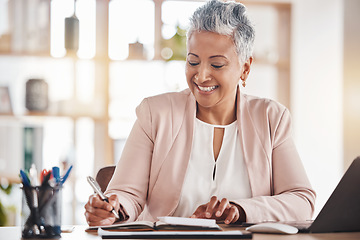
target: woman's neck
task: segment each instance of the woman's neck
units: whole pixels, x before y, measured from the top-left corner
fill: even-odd
[[[215,107],[207,108],[203,107],[198,104],[197,105],[197,110],[196,117],[200,120],[207,123],[217,125],[226,125],[230,124],[236,120],[236,98],[232,105],[229,104],[226,108],[222,107]]]

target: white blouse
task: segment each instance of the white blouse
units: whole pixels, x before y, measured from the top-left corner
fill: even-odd
[[[178,206],[174,213],[174,216],[188,217],[193,214],[197,207],[210,201],[211,196],[217,196],[218,199],[226,198],[229,200],[242,199],[251,197],[251,192],[248,174],[245,164],[238,135],[238,125],[236,121],[228,125],[211,125],[196,118],[195,125],[195,132],[193,142],[192,150]],[[224,128],[224,133],[223,140],[217,160],[215,161],[213,149],[214,128]]]

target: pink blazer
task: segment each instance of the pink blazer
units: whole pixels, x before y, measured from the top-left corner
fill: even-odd
[[[112,179],[105,194],[117,194],[122,205],[129,216],[128,221],[141,220],[155,221],[158,216],[172,215],[178,204],[187,167],[191,152],[196,114],[196,101],[190,90],[186,90],[176,93],[168,93],[144,99],[136,109],[137,119],[128,138],[120,160],[117,165]],[[286,221],[311,219],[314,209],[315,193],[309,182],[291,136],[291,121],[289,111],[283,106],[271,100],[258,98],[243,94],[238,89],[237,108],[237,118],[239,126],[239,135],[248,172],[252,194],[252,199],[229,199],[242,207],[246,213],[247,222],[256,222],[268,220],[275,220]]]

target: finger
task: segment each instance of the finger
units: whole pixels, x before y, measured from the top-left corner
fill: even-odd
[[[89,200],[84,207],[85,209],[85,216],[88,223],[88,224],[93,226],[96,225],[110,224],[116,221],[114,214],[111,211],[113,207],[112,205],[106,202],[102,201],[98,195],[93,195],[89,197]]]
[[[98,201],[102,201],[99,196],[99,195],[95,193],[91,195],[90,194],[89,201],[90,205],[92,205]]]
[[[205,212],[205,217],[210,219],[213,214],[214,210],[218,204],[219,202],[216,196],[212,196],[210,201],[207,205]]]
[[[108,219],[105,219],[98,222],[88,222],[88,224],[90,227],[93,226],[105,226],[114,224],[114,221],[112,221]]]
[[[112,211],[113,207],[110,203],[107,202],[102,200],[99,196],[99,195],[95,194],[97,195],[94,195],[94,196],[90,198],[90,205],[94,208],[98,208],[103,209],[107,211]]]
[[[205,218],[206,204],[204,205],[200,205],[191,216],[191,218]]]
[[[217,209],[215,216],[217,217],[221,217],[226,209],[229,209],[231,206],[228,200],[229,199],[223,198],[220,203]]]
[[[114,195],[109,196],[108,200],[110,205],[112,205],[113,208],[117,211],[119,211],[120,205],[117,195],[113,194]]]
[[[114,223],[116,219],[115,218],[115,217],[102,218],[99,217],[90,213],[87,213],[85,214],[87,222],[89,226],[94,226],[109,225]]]
[[[95,194],[90,195],[89,198],[88,203],[91,204],[92,204],[93,199],[98,197],[98,195],[94,193]]]
[[[85,212],[92,212],[92,207],[88,201],[84,207],[85,208]]]
[[[85,215],[87,222],[98,222],[102,220],[107,219],[102,217],[101,217],[91,212],[87,211],[86,210]]]
[[[84,214],[87,222],[90,225],[88,226],[101,225],[112,224],[116,220],[112,213],[102,209],[97,208],[93,208],[88,202],[85,206],[85,210],[86,210]]]
[[[94,208],[92,204],[93,201],[90,197],[89,200],[85,205],[84,207],[86,212],[91,212],[92,214],[95,210],[95,206]]]
[[[113,213],[112,212],[107,210],[108,209],[99,208],[95,207],[88,202],[85,206],[85,216],[88,223],[90,225],[95,226],[93,225],[98,225],[111,224],[111,223],[115,222],[116,219]],[[111,206],[110,204],[107,205]]]
[[[114,217],[113,213],[110,211],[109,211],[106,209],[94,207],[92,205],[88,204],[86,204],[85,207],[85,214],[89,213],[90,214],[103,219],[103,218]],[[111,206],[110,203],[109,206]]]
[[[237,207],[233,206],[231,206],[229,210],[226,218],[224,222],[225,222],[225,224],[235,223],[239,218],[239,212]]]

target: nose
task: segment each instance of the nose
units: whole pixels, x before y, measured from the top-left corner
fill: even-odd
[[[203,66],[201,66],[198,70],[197,74],[195,76],[196,81],[199,83],[201,83],[211,80],[211,77],[209,69]]]

